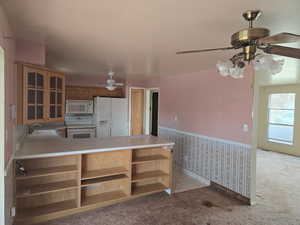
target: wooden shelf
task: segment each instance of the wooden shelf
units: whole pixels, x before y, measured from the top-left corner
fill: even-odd
[[[114,167],[116,168],[99,169],[101,170],[85,171],[83,172],[81,180],[93,179],[94,178],[106,177],[114,175],[118,175],[125,174],[129,171],[126,168],[122,167]]]
[[[168,174],[162,171],[158,170],[154,171],[144,172],[143,173],[133,174],[132,178],[132,182],[136,182],[146,180],[155,178],[160,177],[169,176]]]
[[[16,176],[16,179],[26,179],[38,177],[44,176],[61,174],[75,172],[77,171],[77,167],[74,165],[71,165],[67,166],[62,166],[46,168],[41,168],[27,171],[27,175],[22,176],[20,175]]]
[[[124,192],[120,190],[121,191],[115,191],[107,192],[95,195],[87,196],[85,196],[83,197],[82,206],[86,206],[103,203],[112,201],[117,200],[124,198],[128,197],[127,196]]]
[[[18,213],[17,220],[20,220],[32,217],[48,215],[54,213],[72,209],[76,208],[76,201],[74,200],[66,200],[68,201],[63,201],[45,205],[40,206],[36,207],[22,209],[18,210],[21,211]]]
[[[84,187],[96,184],[110,182],[122,180],[127,179],[128,179],[130,178],[126,175],[122,174],[120,175],[116,175],[105,177],[91,179],[85,180],[82,181],[81,187]]]
[[[59,191],[72,189],[77,188],[77,181],[75,180],[66,180],[68,181],[63,181],[50,183],[34,185],[25,187],[17,191],[16,197],[19,198],[32,196],[49,193]]]
[[[145,156],[135,157],[132,163],[133,164],[137,164],[151,162],[159,160],[165,160],[169,159],[165,156],[161,155],[148,155],[150,156]]]
[[[154,184],[150,184],[139,186],[134,186],[132,191],[132,195],[136,196],[137,195],[152,194],[150,193],[160,192],[168,188],[164,185],[160,183],[152,183]]]

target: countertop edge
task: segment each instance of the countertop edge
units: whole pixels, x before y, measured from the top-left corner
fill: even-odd
[[[15,154],[14,158],[15,160],[28,159],[42,158],[51,157],[63,156],[74,155],[83,154],[94,153],[111,151],[126,150],[140,148],[160,147],[164,147],[168,146],[172,147],[176,144],[173,142],[168,142],[170,143],[158,144],[154,144],[140,145],[121,147],[102,148],[96,149],[88,149],[75,151],[65,152],[50,153],[36,154],[29,155],[23,156],[16,156]]]

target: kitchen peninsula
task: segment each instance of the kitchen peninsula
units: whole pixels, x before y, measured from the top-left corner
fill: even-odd
[[[97,138],[78,140],[62,138],[58,136],[41,136],[27,136],[22,147],[16,154],[15,159],[16,165],[21,166],[25,169],[24,175],[19,173],[16,167],[16,193],[17,215],[16,220],[17,224],[32,224],[99,207],[166,190],[170,191],[172,179],[172,151],[173,143],[158,137],[149,136],[113,137]]]

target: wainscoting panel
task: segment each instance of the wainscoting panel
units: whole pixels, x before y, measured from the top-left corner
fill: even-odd
[[[198,175],[223,186],[248,198],[250,198],[250,172],[251,150],[251,146],[244,144],[200,135],[176,130],[171,128],[159,127],[159,135],[175,143],[173,157],[174,163],[178,166],[186,170],[188,170]]]

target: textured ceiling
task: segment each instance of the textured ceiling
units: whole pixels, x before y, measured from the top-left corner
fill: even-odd
[[[250,1],[232,0],[212,0],[208,1],[190,0],[186,1],[166,0],[50,0],[1,0],[17,37],[45,43],[47,51],[46,59],[48,65],[69,73],[90,75],[101,74],[111,69],[124,76],[140,77],[195,72],[213,67],[218,59],[223,59],[232,55],[235,51],[182,55],[175,55],[175,51],[182,50],[222,47],[230,46],[230,34],[248,26],[241,16],[242,12],[248,9],[259,9],[263,11],[263,15],[254,25],[270,28],[272,34],[283,32],[300,33],[300,0],[254,0]]]

